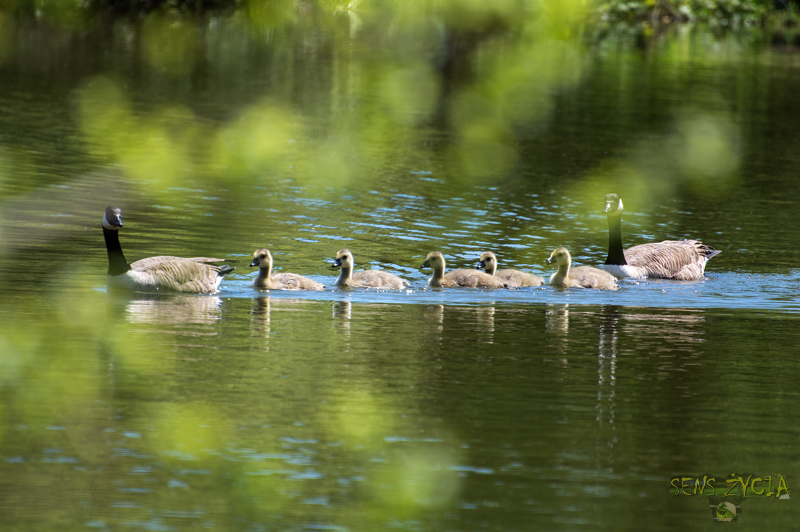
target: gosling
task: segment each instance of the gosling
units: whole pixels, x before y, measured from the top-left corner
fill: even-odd
[[[335,283],[336,286],[353,288],[357,287],[389,289],[403,289],[411,284],[409,282],[395,275],[379,270],[366,270],[353,273],[354,260],[351,252],[347,249],[342,249],[337,252],[336,257],[332,265],[333,268],[341,268],[341,272]]]
[[[549,278],[549,284],[555,286],[564,288],[568,287],[591,288],[614,290],[618,289],[615,276],[605,271],[595,268],[587,266],[581,266],[571,269],[571,257],[569,251],[563,247],[559,247],[554,250],[546,261],[549,264],[558,263],[558,270]]]
[[[259,267],[259,274],[254,280],[253,284],[255,288],[260,289],[291,290],[322,290],[326,287],[321,283],[317,282],[306,277],[292,273],[279,273],[272,276],[273,259],[269,250],[262,248],[255,251],[253,255],[254,258],[249,267]]]
[[[517,270],[512,269],[496,270],[498,264],[495,254],[491,252],[483,252],[480,257],[480,261],[476,267],[478,270],[483,269],[485,273],[501,280],[510,285],[522,287],[530,287],[539,286],[544,284],[544,279],[538,276]]]
[[[481,288],[508,288],[509,286],[501,280],[494,277],[486,273],[474,270],[460,269],[445,273],[446,262],[443,256],[440,252],[431,252],[427,256],[421,268],[433,268],[433,275],[428,281],[429,287],[445,287],[449,288],[458,287]]]

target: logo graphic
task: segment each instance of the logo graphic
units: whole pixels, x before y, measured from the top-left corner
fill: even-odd
[[[716,506],[715,520],[720,521],[732,521],[736,520],[737,508],[733,503],[729,502],[723,502]]]
[[[744,500],[753,498],[766,499],[790,499],[790,490],[784,475],[757,476],[750,474],[741,474],[731,473],[727,478],[706,474],[698,476],[674,476],[670,482],[670,496],[708,497],[713,521],[737,521],[739,516],[742,512],[741,504]]]

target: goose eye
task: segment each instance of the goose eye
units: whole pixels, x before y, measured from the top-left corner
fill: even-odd
[[[266,258],[266,256],[267,255],[264,254],[260,255],[260,258]]]

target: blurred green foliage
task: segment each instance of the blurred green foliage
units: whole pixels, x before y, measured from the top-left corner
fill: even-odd
[[[225,530],[238,530],[240,524],[318,520],[369,532],[390,522],[420,519],[454,502],[462,482],[455,468],[463,459],[446,427],[415,417],[414,424],[404,418],[420,407],[384,389],[364,365],[348,369],[342,358],[374,357],[375,334],[385,330],[390,316],[376,315],[358,335],[343,333],[318,315],[323,303],[261,298],[251,313],[252,300],[241,298],[227,305],[236,317],[221,324],[222,301],[214,297],[108,295],[86,288],[61,292],[53,302],[35,298],[15,299],[16,317],[0,310],[0,457],[0,489],[5,525],[50,530],[69,524],[92,522],[101,528],[120,526],[150,516],[189,530],[201,519]],[[422,322],[416,318],[398,326],[412,344],[429,341],[425,334],[412,336]],[[412,384],[422,377],[412,366],[393,371],[392,382]],[[413,441],[420,432],[437,435],[434,442]],[[387,441],[388,435],[409,435],[400,442]],[[270,335],[270,327],[279,327],[280,336]],[[309,504],[315,509],[315,517],[309,517]],[[38,505],[51,511],[36,513]],[[350,316],[341,319],[349,327]]]
[[[756,123],[753,106],[730,104],[735,99],[760,99],[759,88],[748,83],[757,73],[727,66],[752,53],[766,37],[755,29],[746,35],[706,32],[688,25],[661,33],[597,22],[597,4],[588,0],[491,2],[369,2],[333,3],[253,2],[225,15],[190,17],[173,12],[156,12],[140,19],[89,19],[81,26],[28,25],[9,15],[0,26],[0,61],[12,93],[17,81],[32,78],[54,88],[32,104],[8,109],[9,137],[0,138],[0,185],[10,198],[49,185],[81,182],[76,176],[111,167],[125,188],[109,197],[130,198],[129,189],[179,205],[198,188],[217,191],[190,202],[213,210],[212,198],[232,199],[249,209],[268,205],[285,220],[295,214],[275,196],[254,195],[254,187],[275,192],[297,186],[312,187],[319,198],[336,198],[343,187],[360,190],[396,190],[429,198],[428,203],[445,200],[452,186],[496,186],[509,197],[564,187],[590,211],[609,189],[634,191],[625,196],[634,204],[677,196],[686,189],[701,197],[731,193],[740,182],[743,123]],[[432,222],[446,235],[463,213],[450,208]],[[512,225],[508,238],[521,238],[530,232],[521,224]],[[56,153],[58,172],[52,172],[52,153],[38,148],[43,138]],[[26,39],[60,46],[23,47]],[[569,216],[561,230],[577,230]],[[347,214],[352,221],[365,222],[361,213]],[[236,223],[231,214],[216,223]],[[431,179],[407,178],[429,172]],[[104,50],[102,54],[81,53],[86,49]],[[54,67],[69,64],[68,75]],[[703,78],[709,70],[719,79]]]
[[[676,22],[701,22],[712,28],[727,28],[740,29],[755,26],[761,26],[776,30],[795,27],[800,23],[797,2],[788,0],[622,0],[604,1],[599,7],[600,16],[605,21],[622,21],[628,23],[641,22],[654,26],[665,25]]]
[[[338,185],[370,179],[384,163],[385,155],[400,146],[410,146],[421,131],[433,126],[450,128],[455,139],[451,153],[458,166],[454,170],[468,178],[505,175],[518,161],[515,128],[532,121],[546,120],[552,110],[552,96],[578,83],[586,66],[581,36],[593,4],[586,0],[487,3],[454,1],[434,5],[423,2],[353,3],[328,14],[316,29],[336,33],[337,17],[346,17],[350,35],[337,37],[337,60],[333,91],[338,105],[333,107],[331,134],[317,140],[306,116],[275,98],[266,98],[240,110],[237,117],[220,127],[210,127],[187,108],[164,107],[153,113],[137,114],[124,90],[111,78],[99,77],[85,82],[78,95],[82,127],[90,152],[101,161],[120,162],[125,170],[141,182],[172,188],[190,171],[192,176],[213,176],[234,183],[243,178],[291,166],[302,182]],[[209,30],[172,17],[154,15],[143,22],[140,37],[146,61],[152,69],[179,80],[200,67],[203,42],[198,35]],[[287,31],[288,26],[306,24],[309,16],[292,3],[249,3],[230,21],[238,28],[255,32]],[[370,49],[376,40],[382,41],[379,49]],[[148,178],[158,172],[157,182]]]

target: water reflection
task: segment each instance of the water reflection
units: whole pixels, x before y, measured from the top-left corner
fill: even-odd
[[[207,325],[219,321],[222,301],[218,296],[190,296],[178,294],[142,294],[134,294],[135,299],[128,302],[125,307],[125,313],[129,322],[135,324],[172,325]],[[115,294],[109,297],[119,297]]]
[[[619,364],[625,364],[628,370],[647,360],[647,370],[639,374],[639,378],[647,381],[674,376],[675,372],[688,372],[691,367],[699,365],[704,351],[697,349],[706,337],[704,312],[696,309],[672,309],[668,311],[647,311],[640,309],[612,306],[604,306],[594,309],[583,307],[571,308],[565,305],[548,305],[545,311],[545,331],[552,335],[552,349],[560,355],[560,361],[565,365],[578,362],[575,357],[575,352],[582,352],[582,356],[593,354],[597,357],[596,402],[596,422],[613,425],[615,421],[617,374]],[[609,435],[608,445],[612,445],[614,437]]]
[[[301,521],[312,504],[322,528],[347,523],[352,530],[378,530],[386,520],[361,526],[347,517],[371,512],[399,523],[441,512],[427,529],[441,529],[449,509],[490,522],[516,523],[513,508],[536,504],[552,509],[552,516],[571,518],[567,524],[544,519],[548,529],[568,530],[579,520],[613,522],[620,494],[629,501],[644,494],[656,501],[663,497],[663,485],[650,491],[649,480],[683,468],[673,448],[691,459],[690,446],[708,444],[686,431],[687,423],[724,432],[729,421],[720,418],[718,408],[674,400],[704,385],[737,375],[751,357],[740,356],[723,365],[710,354],[728,353],[725,343],[733,323],[760,341],[773,341],[788,349],[790,335],[766,329],[762,316],[748,322],[746,312],[731,316],[709,311],[602,306],[487,303],[483,305],[383,304],[295,299],[279,294],[226,298],[145,294],[119,301],[117,318],[88,342],[82,324],[100,321],[94,313],[76,320],[76,306],[57,305],[53,320],[68,342],[52,342],[17,362],[37,369],[15,373],[20,385],[6,387],[19,409],[12,425],[0,419],[0,460],[12,482],[62,479],[49,494],[37,494],[55,507],[70,501],[71,491],[57,487],[79,484],[85,472],[58,469],[54,459],[93,469],[100,492],[90,518],[121,527],[119,518],[101,508],[126,503],[131,520],[165,515],[158,502],[169,497],[173,511],[213,513],[219,499],[244,510],[251,530],[281,514]],[[751,430],[770,400],[754,394],[757,405],[745,403]],[[789,391],[790,379],[777,364],[768,383]],[[105,294],[95,291],[85,310],[101,313]],[[128,321],[135,333],[111,342]],[[611,507],[597,514],[596,497],[609,501]],[[188,332],[199,336],[183,342],[171,341]],[[228,513],[214,514],[214,522],[227,522]],[[49,416],[40,419],[43,401]]]
[[[348,299],[343,301],[337,301],[333,302],[332,310],[333,326],[336,332],[343,333],[346,338],[349,338],[351,329],[352,307],[351,303]]]
[[[434,338],[437,345],[441,345],[442,334],[444,329],[444,305],[432,305],[423,307],[423,317],[424,329],[427,336]]]
[[[494,305],[482,305],[480,306],[436,306],[427,308],[433,310],[434,322],[440,332],[445,329],[451,334],[456,333],[472,338],[477,342],[490,344],[494,343],[495,325],[495,316],[496,310]],[[436,339],[441,342],[441,335]]]
[[[597,469],[613,472],[616,461],[615,457],[616,445],[618,440],[617,429],[615,421],[616,411],[617,355],[619,314],[617,307],[605,307],[602,315],[599,332],[597,366],[597,392],[595,409],[596,413],[596,420],[601,426],[597,432],[595,445],[599,448],[603,445],[608,451],[602,455],[598,454],[596,465]]]
[[[256,306],[251,313],[251,337],[262,337],[266,340],[269,340],[271,316],[271,301],[270,296],[260,296],[255,299]],[[269,351],[269,345],[265,341],[264,349]]]
[[[569,327],[569,304],[548,304],[545,313],[545,331],[550,333],[567,334]]]

